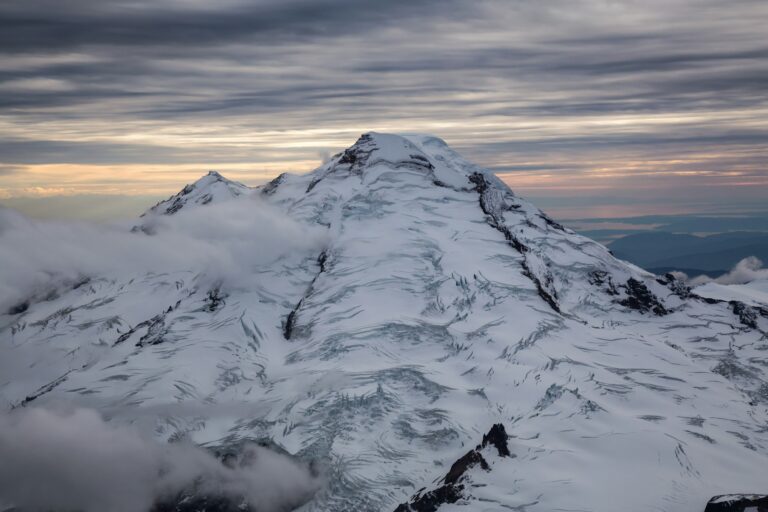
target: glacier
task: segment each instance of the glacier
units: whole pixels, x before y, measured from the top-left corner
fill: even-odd
[[[478,444],[494,425],[502,424],[508,438],[509,456],[482,445],[484,465],[474,465],[461,475],[461,491],[439,506],[439,511],[701,511],[713,495],[765,492],[768,482],[762,471],[768,449],[768,310],[755,304],[701,296],[671,275],[656,276],[612,256],[605,247],[568,229],[516,194],[491,172],[469,162],[434,136],[369,133],[308,175],[283,174],[264,186],[249,188],[213,172],[147,211],[134,225],[132,236],[163,240],[169,217],[204,216],[209,209],[257,201],[319,236],[267,258],[257,256],[261,246],[245,245],[246,264],[224,278],[196,269],[129,269],[78,276],[50,295],[32,294],[0,315],[0,400],[9,416],[19,409],[69,403],[98,410],[114,424],[148,424],[159,442],[187,439],[207,448],[233,446],[246,440],[264,442],[322,469],[324,483],[302,511],[358,511],[417,510],[415,495],[436,487],[455,462]],[[238,215],[238,223],[265,221]],[[243,231],[226,235],[239,240]]]

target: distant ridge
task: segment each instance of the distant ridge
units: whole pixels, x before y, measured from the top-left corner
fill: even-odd
[[[662,232],[648,232],[629,235],[611,242],[608,246],[617,257],[634,263],[650,271],[667,270],[673,269],[683,271],[688,268],[688,275],[695,275],[696,272],[709,275],[718,275],[726,272],[742,259],[753,255],[768,262],[768,233],[750,232],[733,232],[702,236]]]

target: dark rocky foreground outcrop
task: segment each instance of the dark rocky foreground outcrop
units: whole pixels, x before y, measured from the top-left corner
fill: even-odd
[[[652,312],[656,315],[661,316],[666,315],[668,312],[660,301],[649,289],[645,283],[633,278],[629,278],[624,286],[627,297],[618,303],[628,308],[639,311],[643,313]]]
[[[768,495],[738,494],[728,495],[716,496],[711,499],[705,508],[705,512],[768,512]]]
[[[442,505],[456,502],[465,496],[465,487],[466,473],[471,469],[478,466],[485,471],[491,471],[491,467],[481,452],[489,446],[494,448],[500,457],[515,457],[510,452],[507,442],[508,437],[503,425],[499,423],[494,425],[487,434],[483,436],[482,442],[455,462],[442,480],[442,485],[430,491],[421,490],[407,503],[400,504],[394,512],[434,512]]]

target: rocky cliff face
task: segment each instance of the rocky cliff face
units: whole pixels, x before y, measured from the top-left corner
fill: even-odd
[[[692,295],[673,279],[656,277],[613,257],[603,246],[568,230],[519,197],[491,173],[464,160],[436,137],[368,134],[309,175],[283,175],[252,191],[213,176],[150,210],[150,215],[179,214],[217,199],[212,187],[225,188],[233,200],[259,200],[280,209],[285,216],[327,231],[326,243],[316,251],[297,251],[252,269],[257,285],[210,286],[196,273],[136,275],[124,280],[101,275],[59,297],[1,316],[0,357],[35,366],[26,378],[0,382],[0,391],[13,407],[41,405],[66,398],[118,412],[112,421],[127,421],[149,410],[158,411],[155,429],[160,440],[186,436],[199,443],[220,445],[244,439],[268,440],[301,459],[322,465],[326,483],[304,510],[403,510],[559,510],[702,510],[711,495],[755,490],[764,483],[760,470],[768,453],[768,365],[765,315]],[[506,454],[495,442],[467,451],[499,422],[505,428]]]

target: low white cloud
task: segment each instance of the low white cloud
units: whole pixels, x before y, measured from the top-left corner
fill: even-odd
[[[324,150],[319,152],[320,159],[321,161],[321,165],[323,165],[327,163],[331,160],[332,156],[331,152],[327,150]]]
[[[763,262],[758,258],[754,256],[750,256],[741,260],[727,273],[714,279],[704,275],[702,275],[689,279],[688,284],[693,287],[712,282],[725,285],[736,284],[745,284],[760,279],[768,279],[768,268],[763,268]],[[680,273],[680,275],[685,276],[685,274]]]
[[[64,411],[33,408],[16,410],[0,416],[0,506],[16,506],[26,511],[77,510],[83,512],[147,512],[156,502],[171,499],[180,492],[194,487],[201,494],[222,495],[246,502],[260,512],[279,512],[291,510],[308,501],[320,486],[320,480],[307,466],[288,457],[255,445],[243,446],[236,458],[224,465],[206,450],[187,443],[161,444],[144,435],[134,428],[109,424],[91,409],[79,409]]]
[[[88,277],[122,277],[151,272],[194,271],[212,281],[234,286],[244,284],[243,277],[253,275],[254,267],[274,260],[288,253],[302,251],[318,253],[325,241],[325,233],[321,228],[304,225],[290,219],[280,211],[251,195],[238,200],[192,208],[174,215],[156,219],[152,237],[140,232],[131,233],[129,225],[111,225],[83,222],[42,221],[30,219],[11,209],[0,208],[0,314],[28,299],[43,296],[61,286],[68,285]]]

